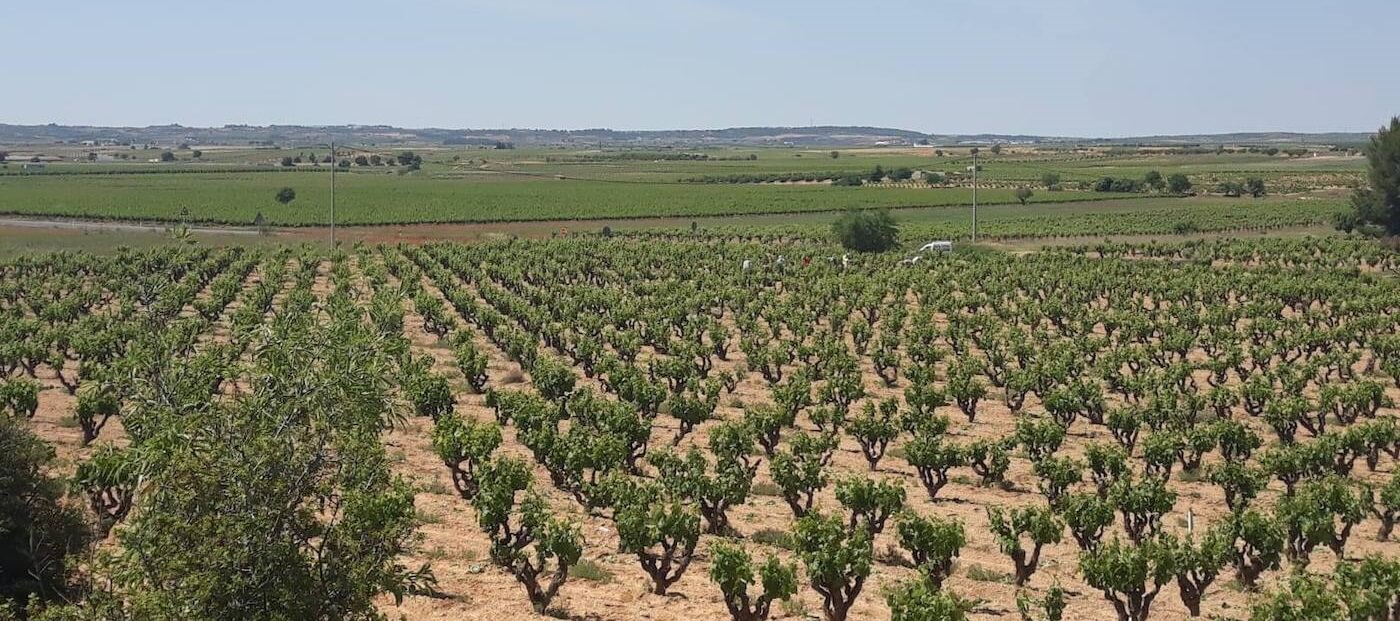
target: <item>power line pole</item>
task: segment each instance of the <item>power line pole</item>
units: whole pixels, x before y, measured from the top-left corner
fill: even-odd
[[[330,197],[330,238],[332,251],[336,246],[336,235],[335,196],[335,175],[338,164],[333,141],[329,143],[331,156]]]
[[[972,151],[972,232],[971,237],[974,244],[977,240],[977,177],[978,167],[977,160],[978,150],[974,147]]]

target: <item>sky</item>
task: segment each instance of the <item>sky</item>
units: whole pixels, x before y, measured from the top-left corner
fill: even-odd
[[[678,129],[747,126],[870,125],[939,133],[1013,133],[1091,137],[1255,131],[1372,131],[1400,111],[1400,39],[1391,30],[1400,20],[1398,0],[1002,0],[841,2],[821,0],[241,0],[230,2],[143,0],[8,1],[0,15],[0,123],[110,125],[387,124],[405,127]]]

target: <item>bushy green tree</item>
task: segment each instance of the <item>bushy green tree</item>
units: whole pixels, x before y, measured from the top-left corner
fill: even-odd
[[[1065,524],[1047,507],[1016,507],[1008,512],[999,507],[988,508],[989,528],[996,538],[1000,550],[1012,559],[1015,572],[1015,583],[1018,587],[1026,584],[1038,567],[1043,546],[1060,542]]]
[[[1182,539],[1170,534],[1164,535],[1155,542],[1157,555],[1177,582],[1181,600],[1193,617],[1200,616],[1200,603],[1206,591],[1231,558],[1233,535],[1229,523],[1221,523],[1210,529],[1198,540],[1190,535]]]
[[[787,600],[797,592],[797,575],[795,566],[783,563],[770,555],[755,573],[749,553],[739,544],[720,541],[711,548],[710,578],[719,588],[733,621],[763,621],[768,618],[772,603],[779,600]],[[755,597],[751,596],[749,590],[756,580],[763,590]]]
[[[1184,194],[1192,190],[1193,184],[1186,175],[1179,173],[1173,173],[1167,177],[1167,187],[1168,191],[1174,194]]]
[[[478,487],[476,472],[490,457],[501,442],[500,427],[494,424],[482,423],[457,415],[441,416],[435,423],[432,440],[434,450],[450,471],[454,486],[463,499],[470,501],[475,495]]]
[[[1393,117],[1387,127],[1383,126],[1371,139],[1366,149],[1368,164],[1368,186],[1353,193],[1352,204],[1359,221],[1371,225],[1392,235],[1400,234],[1400,117]]]
[[[835,438],[826,434],[818,435],[799,433],[793,436],[788,450],[778,451],[770,461],[770,471],[774,482],[780,489],[783,497],[796,517],[801,518],[811,510],[817,492],[826,486],[828,481],[827,466],[835,446]]]
[[[1113,604],[1119,621],[1147,621],[1151,606],[1162,586],[1172,579],[1172,566],[1169,558],[1160,553],[1157,542],[1146,542],[1139,544],[1125,544],[1116,538],[1081,554],[1079,565],[1086,582],[1103,593],[1104,598]]]
[[[823,610],[825,621],[845,621],[851,607],[861,592],[872,569],[873,546],[869,533],[863,529],[849,530],[838,516],[826,516],[815,512],[798,519],[795,531],[795,537],[797,552],[805,567],[809,582],[814,590],[823,598]]]
[[[909,551],[918,570],[932,588],[939,589],[951,573],[953,561],[959,556],[961,548],[966,544],[965,530],[961,522],[948,520],[935,515],[923,517],[909,510],[901,515],[896,524],[896,532],[900,546]]]
[[[899,229],[892,216],[886,210],[848,210],[832,224],[832,231],[844,248],[861,252],[882,252],[895,248],[898,242]]]
[[[933,587],[922,581],[913,581],[892,587],[886,594],[886,601],[891,611],[891,621],[965,621],[976,603],[962,598],[954,593]]]
[[[665,595],[671,585],[681,578],[692,560],[700,534],[700,516],[695,509],[674,500],[654,502],[643,493],[642,497],[622,500],[616,505],[614,517],[622,550],[636,555],[645,571],[652,581],[654,594]]]
[[[48,473],[55,455],[52,448],[12,418],[0,416],[0,610],[10,602],[22,606],[31,595],[43,599],[57,598],[68,591],[68,571],[74,566],[77,555],[88,544],[89,536],[80,514],[63,503],[63,486]]]
[[[905,489],[897,479],[876,480],[863,477],[852,477],[838,482],[836,486],[836,499],[849,512],[848,529],[863,529],[869,532],[872,539],[883,531],[886,521],[903,508],[906,497]]]

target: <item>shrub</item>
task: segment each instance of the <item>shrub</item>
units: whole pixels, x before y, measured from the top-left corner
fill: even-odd
[[[493,562],[510,572],[523,586],[535,611],[542,614],[569,576],[570,569],[582,556],[582,538],[577,526],[561,521],[550,514],[543,498],[531,489],[531,476],[523,461],[496,459],[481,468],[479,491],[473,502],[478,514],[478,522],[491,540],[491,557]],[[525,491],[525,498],[517,504],[515,496]]]
[[[501,432],[498,425],[482,423],[456,415],[449,415],[438,418],[434,425],[432,443],[434,450],[451,472],[454,486],[463,499],[471,500],[478,490],[477,471],[490,457],[501,442]]]
[[[1124,529],[1133,543],[1139,543],[1160,531],[1162,516],[1171,511],[1176,499],[1176,493],[1168,488],[1164,480],[1154,477],[1144,477],[1136,480],[1129,475],[1119,479],[1110,489],[1109,498],[1121,514],[1123,522]]]
[[[879,460],[883,457],[890,442],[898,436],[900,429],[896,421],[897,403],[892,399],[881,402],[878,407],[873,403],[867,401],[861,414],[850,421],[848,428],[851,434],[858,441],[871,471],[876,470]]]
[[[903,508],[906,494],[902,485],[896,478],[878,481],[862,477],[856,477],[839,481],[836,487],[836,498],[850,513],[848,526],[851,530],[862,529],[868,531],[872,539],[882,531],[888,518]]]
[[[643,498],[627,499],[618,503],[614,516],[622,550],[636,555],[645,571],[652,580],[654,594],[665,595],[669,587],[681,578],[691,562],[700,534],[700,517],[696,511],[677,502],[651,502],[643,494]]]
[[[0,489],[0,607],[10,601],[23,602],[32,595],[44,599],[59,597],[68,590],[68,574],[76,555],[86,546],[89,537],[80,514],[63,503],[63,486],[47,474],[55,453],[47,444],[12,419],[0,416]]]
[[[833,223],[833,232],[843,246],[847,249],[862,252],[882,252],[894,248],[898,242],[899,229],[889,212],[882,210],[849,210]]]
[[[1193,617],[1200,617],[1200,602],[1206,591],[1215,580],[1221,570],[1230,560],[1232,536],[1228,523],[1221,523],[1207,531],[1199,541],[1190,536],[1180,539],[1172,535],[1163,535],[1155,545],[1159,561],[1168,568],[1168,572],[1176,579],[1181,600]]]
[[[1113,605],[1119,621],[1146,621],[1153,601],[1163,585],[1172,578],[1172,568],[1167,558],[1160,554],[1154,542],[1135,545],[1123,543],[1116,538],[1111,541],[1081,554],[1079,565],[1085,581],[1102,592]]]
[[[905,458],[916,470],[929,495],[930,500],[935,500],[939,491],[948,483],[948,473],[951,468],[963,465],[965,461],[962,451],[951,443],[944,441],[941,433],[936,433],[926,430],[919,430],[913,439],[903,446]]]
[[[1108,501],[1093,493],[1074,493],[1065,495],[1055,509],[1064,520],[1081,550],[1091,550],[1098,546],[1106,529],[1114,520],[1114,508]]]
[[[43,387],[38,382],[27,378],[21,377],[0,380],[0,412],[7,411],[13,415],[31,418],[36,414],[38,407],[38,396]]]
[[[778,451],[770,461],[770,471],[773,481],[781,488],[783,497],[796,517],[801,518],[810,511],[814,501],[815,494],[827,484],[827,466],[836,443],[834,437],[826,435],[815,436],[804,433],[794,435],[788,451]]]
[[[849,531],[838,517],[813,513],[798,519],[795,535],[798,554],[804,564],[811,587],[823,598],[823,613],[826,621],[845,621],[850,608],[860,594],[872,568],[873,548],[869,533],[863,529]]]
[[[891,621],[964,621],[976,603],[964,599],[953,593],[930,587],[926,582],[914,581],[891,588],[886,594],[886,600],[891,610]]]
[[[896,532],[900,545],[909,551],[917,568],[932,588],[939,589],[951,573],[953,560],[958,557],[961,549],[966,543],[965,531],[961,522],[946,520],[935,515],[924,518],[912,512],[905,512],[896,523]]]
[[[74,486],[85,494],[89,501],[89,506],[96,517],[99,536],[105,537],[114,525],[125,519],[131,508],[133,498],[139,479],[137,464],[130,451],[118,449],[111,445],[102,445],[85,461],[79,464],[74,480]]]
[[[733,621],[762,621],[768,618],[772,602],[779,600],[786,600],[797,592],[796,566],[782,563],[770,554],[755,574],[750,554],[737,543],[717,542],[711,549],[712,558],[709,576],[719,587]],[[751,597],[749,590],[757,579],[763,591],[756,597]]]
[[[1000,550],[1011,558],[1014,566],[1016,586],[1024,586],[1038,566],[1043,545],[1060,542],[1065,524],[1047,507],[1020,507],[1012,509],[1009,513],[998,507],[987,508],[991,531],[996,537]],[[1031,548],[1028,554],[1023,539]]]

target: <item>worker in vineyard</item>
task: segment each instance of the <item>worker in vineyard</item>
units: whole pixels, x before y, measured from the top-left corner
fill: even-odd
[[[751,270],[751,261],[752,260],[748,259],[743,260],[741,268],[743,272],[747,272]]]

